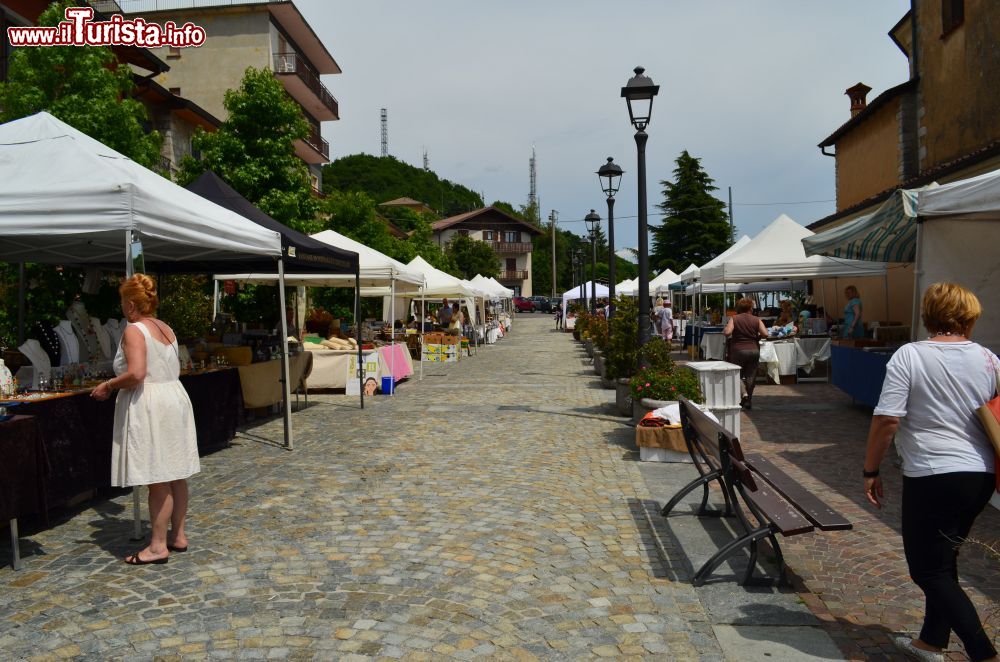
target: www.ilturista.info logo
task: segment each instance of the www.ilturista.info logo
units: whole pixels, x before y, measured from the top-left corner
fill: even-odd
[[[70,7],[65,10],[65,20],[54,27],[8,27],[8,39],[13,47],[34,46],[96,46],[119,45],[136,46],[145,48],[168,47],[197,47],[203,45],[207,37],[204,28],[188,22],[179,27],[173,21],[168,21],[162,26],[155,23],[148,23],[142,18],[126,19],[119,15],[112,15],[109,21],[93,22],[94,10],[90,7]]]

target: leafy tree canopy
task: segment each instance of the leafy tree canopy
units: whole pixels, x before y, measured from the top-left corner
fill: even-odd
[[[701,167],[700,159],[693,157],[685,149],[675,161],[674,182],[662,181],[664,200],[658,207],[664,212],[663,223],[657,226],[651,225],[653,244],[650,258],[651,266],[658,272],[668,268],[678,273],[691,263],[703,264],[728,248],[732,241],[730,226],[724,203],[713,196],[711,192],[717,190],[713,180]]]
[[[423,202],[443,217],[464,213],[484,206],[480,195],[465,187],[440,178],[434,172],[411,166],[391,156],[381,157],[365,154],[356,154],[340,158],[324,167],[323,186],[325,194],[334,191],[364,191],[378,203],[404,197],[409,197]],[[394,215],[397,210],[386,212],[387,218],[396,222]]]
[[[0,83],[0,121],[4,122],[28,116],[44,110],[84,133],[149,168],[158,166],[162,138],[156,131],[147,132],[144,126],[148,119],[146,109],[129,95],[133,87],[131,70],[127,65],[119,63],[108,47],[51,46],[15,48],[10,58],[7,83]],[[53,3],[39,18],[39,26],[54,26],[64,19],[65,8],[78,3],[66,0]]]
[[[496,277],[499,273],[499,259],[488,242],[477,240],[461,234],[453,236],[446,249],[446,254],[451,257],[461,273],[461,278],[470,279],[479,274],[488,277]]]
[[[248,200],[280,222],[301,232],[312,233],[322,228],[316,217],[318,203],[313,195],[307,166],[295,155],[294,141],[308,136],[308,126],[299,107],[287,94],[281,84],[269,70],[251,68],[246,69],[240,88],[226,92],[223,104],[230,115],[215,133],[198,132],[192,143],[201,153],[201,159],[184,158],[178,178],[180,184],[188,184],[206,170],[212,170]]]

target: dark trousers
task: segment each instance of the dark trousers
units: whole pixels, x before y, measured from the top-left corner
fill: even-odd
[[[975,661],[987,659],[997,654],[985,632],[974,606],[959,584],[957,569],[958,548],[968,535],[975,519],[988,503],[995,486],[994,473],[953,472],[917,478],[904,477],[902,497],[902,534],[906,559],[911,577],[926,595],[926,611],[919,639],[930,645],[943,648],[947,647],[951,631],[955,632],[962,641],[971,660]]]
[[[741,350],[732,350],[730,356],[730,361],[741,368],[741,395],[749,400],[752,399],[759,362],[759,350],[755,349],[751,350]]]

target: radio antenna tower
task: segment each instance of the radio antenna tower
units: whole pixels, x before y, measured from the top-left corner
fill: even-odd
[[[428,153],[426,147],[423,150],[423,170],[430,172]]]
[[[381,112],[381,156],[384,157],[388,156],[388,137],[387,114],[387,109],[382,107]]]
[[[536,160],[535,147],[533,143],[531,157],[529,161],[530,187],[528,202],[529,208],[535,216],[533,220],[537,222],[539,213],[538,208],[537,185]]]

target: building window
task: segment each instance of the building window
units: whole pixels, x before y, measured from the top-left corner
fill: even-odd
[[[519,231],[504,231],[503,236],[503,241],[511,243],[518,242],[519,240]]]
[[[494,237],[494,234],[492,230],[484,230],[483,233],[483,240],[486,241],[493,241]]]
[[[517,270],[516,262],[516,258],[506,258],[505,263],[506,261],[506,271],[513,272]]]
[[[941,0],[942,28],[942,37],[946,36],[962,24],[964,20],[964,0]]]

